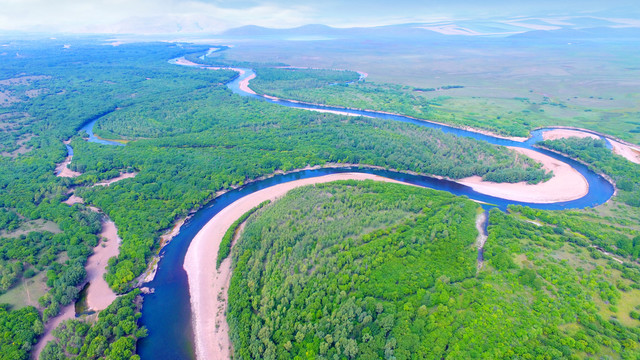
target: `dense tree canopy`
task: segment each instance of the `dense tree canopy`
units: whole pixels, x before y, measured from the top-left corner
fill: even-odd
[[[553,212],[539,212],[535,218],[526,208],[511,208],[511,215],[493,209],[490,216],[489,236],[485,248],[486,262],[480,271],[476,271],[477,256],[474,221],[478,206],[472,202],[443,193],[391,184],[340,182],[299,189],[252,215],[233,251],[234,270],[229,291],[228,317],[235,356],[242,359],[339,358],[377,359],[382,358],[477,359],[496,358],[534,358],[547,359],[597,357],[614,353],[625,359],[637,359],[639,334],[637,317],[640,271],[637,265],[623,266],[590,247],[591,243],[581,232],[589,226],[574,227]],[[566,226],[563,232],[558,230],[560,220]],[[535,219],[536,223],[528,222],[524,214]]]

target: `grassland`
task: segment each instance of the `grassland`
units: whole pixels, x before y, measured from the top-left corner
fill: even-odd
[[[367,81],[384,88],[388,83],[405,86],[403,94],[417,97],[438,111],[438,120],[449,121],[462,119],[467,125],[493,130],[499,123],[519,125],[505,131],[513,135],[522,130],[552,125],[574,126],[601,131],[634,143],[640,143],[640,71],[635,65],[640,61],[633,42],[625,46],[618,43],[586,43],[569,45],[565,42],[549,45],[510,39],[484,40],[475,43],[453,40],[437,44],[391,44],[373,41],[365,42],[282,42],[267,46],[260,42],[244,42],[220,55],[230,60],[261,62],[280,61],[294,66],[358,70],[369,73]],[[465,88],[422,93],[415,93],[412,88],[435,88],[456,84]],[[346,97],[345,101],[356,103],[357,97]]]

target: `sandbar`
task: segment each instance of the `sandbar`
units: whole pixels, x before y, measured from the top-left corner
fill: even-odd
[[[137,172],[134,172],[130,173],[121,173],[120,176],[100,182],[96,183],[91,187],[102,186],[108,186],[114,183],[124,179],[131,178],[135,177],[138,173]]]
[[[243,91],[251,94],[256,95],[256,91],[255,93],[249,86],[249,82],[256,77],[255,73],[249,76],[241,81],[239,84],[239,88]],[[237,69],[233,69],[231,70],[236,70],[237,72]]]
[[[198,233],[193,239],[188,249],[183,266],[188,276],[195,339],[196,355],[198,359],[227,359],[231,357],[230,342],[226,317],[226,298],[231,276],[231,261],[228,257],[216,270],[216,261],[220,242],[226,231],[234,222],[245,213],[266,200],[274,200],[285,195],[289,190],[302,186],[347,179],[362,180],[366,179],[405,184],[398,181],[370,174],[358,173],[341,173],[294,181],[269,187],[246,196],[229,205],[212,218]]]
[[[64,161],[56,166],[55,171],[55,175],[58,177],[77,177],[83,174],[80,173],[75,171],[70,170],[68,167],[72,160],[72,156],[67,156]]]
[[[48,321],[44,327],[44,331],[42,336],[38,340],[38,341],[34,346],[33,350],[31,353],[33,359],[38,359],[42,351],[48,342],[54,340],[54,337],[51,331],[56,328],[60,324],[64,321],[75,318],[75,304],[73,301],[72,303],[61,308],[59,313],[56,317],[52,318]]]
[[[107,264],[110,257],[118,255],[120,239],[117,235],[117,230],[115,224],[111,220],[102,222],[102,231],[100,236],[108,239],[103,248],[102,241],[94,249],[94,253],[88,259],[85,267],[87,275],[83,285],[90,281],[91,284],[87,292],[87,302],[88,308],[97,311],[103,310],[115,300],[116,296],[104,279]],[[42,351],[48,342],[54,340],[52,332],[56,327],[64,321],[75,318],[75,302],[61,308],[60,313],[46,323],[43,334],[38,340],[32,353],[34,359],[38,359]]]
[[[84,203],[84,199],[80,197],[73,194],[66,200],[62,202],[64,203],[71,206],[78,203]]]
[[[194,62],[187,60],[183,57],[176,59],[174,63],[178,65],[189,66],[203,66],[200,64],[194,63]]]
[[[542,133],[543,140],[554,140],[572,137],[600,139],[600,137],[594,134],[577,130],[565,129],[554,129],[552,130],[546,131]]]
[[[319,109],[307,108],[309,109],[304,109],[306,110],[318,112],[323,113],[328,113],[340,115],[351,116],[356,117],[360,116],[367,117],[371,118],[371,116],[362,115],[351,113],[341,111],[326,109]]]
[[[525,155],[542,164],[544,169],[549,171],[553,171],[553,177],[548,181],[532,185],[525,182],[513,183],[498,183],[485,181],[479,176],[474,176],[458,180],[456,182],[470,187],[480,193],[515,201],[535,203],[553,203],[578,199],[586,195],[590,189],[587,180],[576,170],[568,164],[533,150],[513,147],[508,147],[517,152]]]
[[[640,148],[632,146],[610,139],[608,139],[612,146],[614,153],[619,155],[636,164],[640,164]]]
[[[118,256],[121,239],[117,236],[117,229],[113,221],[109,220],[103,222],[100,237],[106,239],[106,242],[101,241],[94,249],[94,253],[88,258],[85,268],[87,273],[86,282],[91,283],[87,292],[87,307],[92,310],[97,311],[103,310],[108,306],[116,299],[116,295],[105,280],[104,277],[107,271],[108,260],[112,257]]]

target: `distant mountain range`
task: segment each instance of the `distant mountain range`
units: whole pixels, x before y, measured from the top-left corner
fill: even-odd
[[[225,38],[277,39],[286,40],[323,40],[361,37],[384,38],[413,38],[418,37],[423,39],[449,37],[468,36],[529,38],[587,38],[591,37],[634,38],[640,38],[640,20],[611,18],[589,17],[580,17],[542,18],[517,18],[501,20],[468,21],[429,23],[416,23],[371,27],[337,28],[318,24],[314,24],[285,29],[278,29],[262,27],[253,25],[238,27],[223,32],[219,35]]]

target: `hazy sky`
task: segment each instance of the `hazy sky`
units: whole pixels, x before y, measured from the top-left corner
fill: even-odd
[[[526,0],[357,0],[277,0],[269,1],[247,0],[0,0],[0,30],[11,30],[70,32],[140,32],[145,33],[211,31],[215,32],[234,27],[251,24],[273,27],[290,27],[313,23],[321,23],[339,27],[380,25],[398,23],[462,19],[474,19],[501,16],[554,16],[587,14],[606,10],[628,8],[620,13],[629,16],[628,10],[638,8],[637,0]]]

